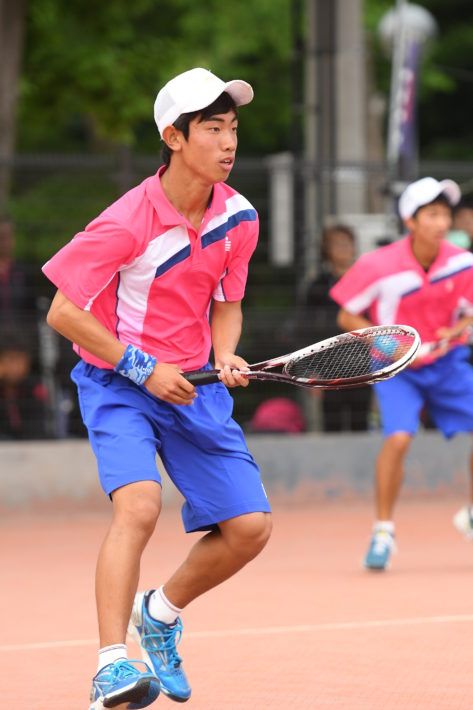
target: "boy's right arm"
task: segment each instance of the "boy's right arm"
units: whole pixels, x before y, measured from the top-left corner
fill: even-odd
[[[337,319],[337,323],[342,330],[346,332],[359,329],[371,327],[374,324],[364,316],[352,313],[342,308],[338,311]]]
[[[119,363],[125,351],[127,346],[116,338],[89,312],[79,308],[58,290],[49,309],[46,323],[66,338],[114,367]],[[144,385],[154,396],[173,404],[191,404],[195,397],[195,388],[181,376],[179,368],[175,365],[164,363],[157,363]]]

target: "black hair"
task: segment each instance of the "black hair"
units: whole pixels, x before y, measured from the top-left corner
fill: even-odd
[[[417,217],[418,212],[422,209],[431,205],[437,204],[441,204],[448,207],[452,210],[453,208],[452,204],[445,194],[442,193],[433,200],[423,205],[419,206],[415,212],[410,216],[413,218]]]
[[[11,324],[2,324],[0,327],[0,356],[7,352],[23,352],[32,354],[32,342],[30,334],[26,330]]]
[[[238,116],[237,107],[235,101],[227,92],[223,92],[213,103],[203,109],[197,111],[181,114],[172,125],[182,133],[187,142],[189,135],[189,125],[196,117],[200,116],[199,123],[204,121],[212,116],[223,114],[233,111]],[[173,152],[164,141],[161,153],[161,158],[163,163],[167,166],[169,166],[171,158]]]

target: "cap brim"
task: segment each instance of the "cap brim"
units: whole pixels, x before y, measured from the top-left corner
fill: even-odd
[[[225,91],[230,94],[237,106],[245,105],[251,102],[254,96],[254,93],[251,85],[244,81],[240,80],[233,80],[225,84]]]
[[[460,201],[461,197],[461,192],[460,188],[457,183],[449,179],[444,180],[440,181],[441,191],[437,194],[444,194],[447,198],[452,206],[455,206]]]

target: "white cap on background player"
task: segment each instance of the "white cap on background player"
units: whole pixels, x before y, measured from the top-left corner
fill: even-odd
[[[403,220],[409,219],[419,208],[432,202],[440,195],[444,195],[452,206],[456,205],[459,201],[461,197],[461,191],[457,183],[449,179],[438,181],[431,177],[425,177],[409,185],[400,196],[398,207],[399,213]]]
[[[179,75],[170,80],[158,93],[154,106],[154,116],[161,138],[165,128],[173,124],[181,114],[201,110],[213,103],[223,92],[227,92],[238,106],[250,103],[254,95],[251,85],[241,80],[223,81],[206,69],[200,68],[194,68]]]

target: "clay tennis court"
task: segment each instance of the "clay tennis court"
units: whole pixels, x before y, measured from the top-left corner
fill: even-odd
[[[274,502],[274,534],[264,553],[233,579],[194,603],[184,614],[185,634],[180,647],[194,692],[186,707],[202,710],[265,708],[283,709],[341,708],[345,710],[387,710],[392,709],[471,710],[471,670],[473,621],[472,582],[473,545],[462,539],[451,525],[451,517],[464,500],[439,495],[401,500],[397,514],[399,551],[388,574],[367,572],[359,566],[369,535],[372,503],[366,499],[301,504]],[[91,676],[95,671],[97,645],[93,582],[96,553],[107,524],[107,508],[86,512],[69,507],[65,511],[5,515],[1,523],[1,610],[0,679],[2,707],[18,710],[86,710]],[[142,587],[151,587],[162,582],[194,540],[184,534],[175,504],[164,511],[142,564]],[[162,695],[152,707],[179,707]],[[138,653],[132,644],[130,656]]]

